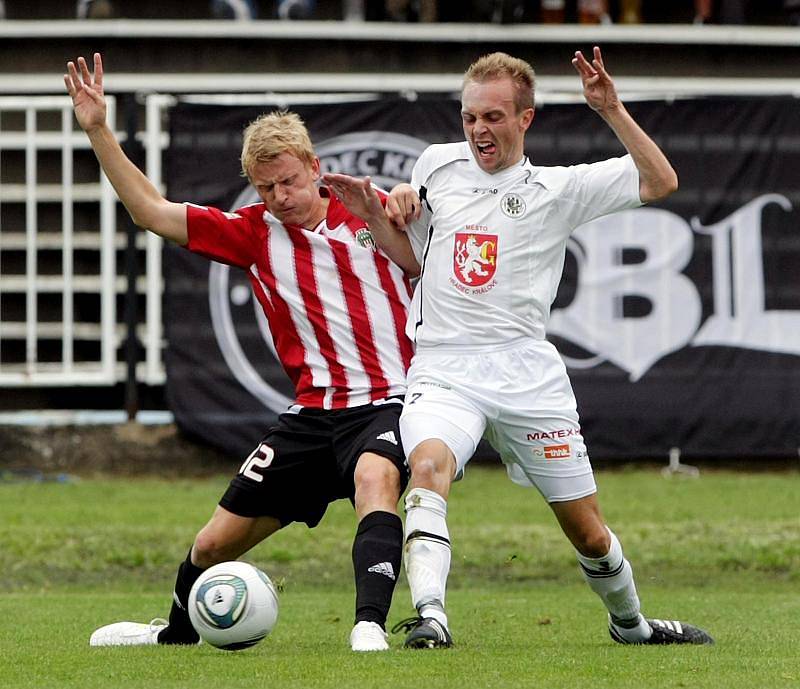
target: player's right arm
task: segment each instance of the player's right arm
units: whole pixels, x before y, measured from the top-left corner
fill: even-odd
[[[94,74],[92,75],[84,58],[79,56],[76,64],[69,61],[64,79],[67,90],[72,100],[76,119],[87,135],[98,160],[120,199],[128,211],[134,223],[182,246],[188,243],[186,209],[184,205],[168,201],[124,153],[107,122],[106,105],[103,88],[103,69],[100,53],[94,53]]]
[[[420,268],[408,236],[393,225],[378,195],[372,186],[370,178],[358,178],[343,174],[328,173],[323,176],[323,180],[334,190],[350,212],[365,220],[374,239],[378,246],[390,259],[404,270],[409,277],[417,277]]]

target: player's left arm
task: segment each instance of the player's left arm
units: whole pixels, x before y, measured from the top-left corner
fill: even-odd
[[[612,80],[605,68],[599,47],[594,46],[591,64],[579,50],[571,62],[582,79],[584,95],[588,105],[608,124],[631,156],[638,171],[640,180],[639,193],[641,201],[645,203],[662,199],[678,189],[678,177],[666,156],[652,139],[645,133],[628,112],[619,98]]]
[[[379,248],[411,277],[419,275],[420,267],[415,256],[409,239],[406,233],[396,228],[389,219],[380,197],[368,177],[362,179],[343,174],[329,173],[323,175],[323,181],[331,187],[350,212],[365,220]]]

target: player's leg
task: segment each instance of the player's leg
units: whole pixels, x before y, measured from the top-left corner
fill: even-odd
[[[351,649],[356,652],[389,650],[385,626],[401,564],[403,537],[402,522],[397,513],[397,502],[407,483],[408,472],[400,439],[399,418],[402,408],[402,399],[396,398],[377,403],[331,413],[334,450],[342,483],[348,485],[347,493],[352,499],[359,522],[352,546],[352,558],[356,592],[354,626],[350,636]]]
[[[599,596],[608,611],[612,628],[620,629],[620,635],[632,642],[644,642],[651,636],[651,629],[640,612],[640,604],[630,564],[624,556],[621,545],[615,534],[606,526],[602,518],[596,493],[579,499],[549,503],[563,531],[574,547],[581,571],[590,588]]]
[[[90,642],[92,646],[196,643],[199,638],[190,623],[186,610],[189,593],[192,586],[204,569],[216,563],[236,558],[281,527],[295,521],[305,521],[311,528],[319,522],[328,504],[327,488],[337,480],[331,463],[324,460],[331,457],[330,447],[325,440],[321,440],[317,420],[303,418],[295,414],[284,414],[257,448],[245,461],[227,489],[210,520],[197,535],[194,545],[178,570],[169,623],[160,622],[147,625],[130,622],[117,623],[100,628],[93,633]]]
[[[280,520],[270,516],[250,517],[238,515],[218,505],[210,520],[197,535],[192,548],[178,570],[167,627],[160,631],[158,638],[159,643],[168,644],[186,644],[197,643],[199,638],[191,623],[188,613],[188,604],[189,594],[194,583],[204,570],[218,563],[237,559],[267,537],[281,528]]]
[[[448,443],[436,438],[428,438],[415,445],[409,456],[411,475],[410,488],[405,500],[405,567],[413,604],[419,616],[404,645],[415,648],[449,647],[452,643],[445,608],[446,585],[451,563],[451,546],[447,520],[447,500],[451,483],[456,473],[457,460]],[[414,424],[415,430],[424,430],[418,419]],[[474,452],[474,446],[469,438],[470,447],[467,458]]]
[[[624,556],[621,545],[615,534],[606,526],[602,518],[596,494],[572,501],[550,502],[551,506],[563,530],[575,548],[582,573],[589,586],[601,599],[609,612],[609,631],[612,639],[623,644],[712,644],[714,639],[706,632],[690,624],[676,620],[646,619],[642,614],[630,563]]]
[[[354,474],[354,503],[359,522],[352,548],[352,556],[356,593],[354,627],[349,638],[353,651],[368,651],[389,650],[385,626],[401,564],[403,541],[403,528],[401,519],[397,514],[397,503],[405,482],[401,477],[401,470],[390,460],[373,452],[365,452],[358,459]]]
[[[574,395],[563,362],[553,346],[546,342],[534,342],[498,355],[494,364],[504,383],[503,398],[496,401],[500,416],[488,426],[487,436],[508,466],[511,478],[520,484],[536,486],[553,510],[564,532],[574,547],[583,575],[590,587],[600,598],[608,610],[612,637],[623,643],[666,643],[667,636],[642,616],[631,565],[625,558],[619,540],[607,527],[601,515],[593,473],[579,423]],[[669,623],[677,625],[680,630],[671,635],[671,643],[681,642],[704,643],[705,633],[680,623]],[[516,372],[516,376],[509,377],[506,372]]]
[[[133,622],[122,622],[104,626],[96,630],[90,638],[90,646],[103,646],[167,644],[191,645],[199,643],[199,636],[192,626],[188,613],[189,593],[194,583],[204,570],[217,563],[236,559],[262,540],[280,528],[280,522],[271,517],[241,517],[218,506],[209,521],[198,534],[189,553],[178,569],[168,621],[155,620],[148,624]]]
[[[411,629],[404,645],[413,648],[449,647],[452,643],[445,607],[446,584],[450,569],[451,555],[450,535],[447,525],[447,503],[451,482],[461,473],[474,452],[485,426],[485,417],[470,401],[452,390],[449,385],[438,383],[436,376],[421,367],[410,382],[401,422],[401,433],[411,472],[410,488],[405,499],[405,568],[414,606],[419,617],[397,627]],[[439,359],[431,367],[447,373],[447,362]],[[464,366],[460,360],[455,366]]]

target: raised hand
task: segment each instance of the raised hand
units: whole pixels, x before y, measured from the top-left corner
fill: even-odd
[[[98,52],[93,55],[94,65],[94,75],[90,73],[86,60],[82,57],[77,58],[77,65],[70,60],[67,64],[67,72],[64,76],[64,81],[68,92],[72,100],[76,119],[83,130],[88,132],[97,127],[104,125],[106,121],[106,103],[103,88],[103,69],[101,56]]]
[[[349,211],[357,216],[367,220],[376,215],[383,215],[384,211],[379,196],[372,186],[370,177],[358,178],[343,174],[333,173],[325,173],[322,180],[330,186]]]
[[[575,52],[575,56],[571,61],[582,80],[584,96],[588,105],[600,114],[619,107],[620,103],[613,81],[604,66],[600,49],[597,45],[593,49],[593,58],[590,64],[580,50]]]

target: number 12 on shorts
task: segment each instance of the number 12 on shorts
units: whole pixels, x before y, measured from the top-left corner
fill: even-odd
[[[263,482],[263,476],[255,471],[255,469],[263,469],[268,467],[273,461],[275,454],[273,449],[262,442],[243,463],[239,471],[239,473],[252,480],[258,482]]]

